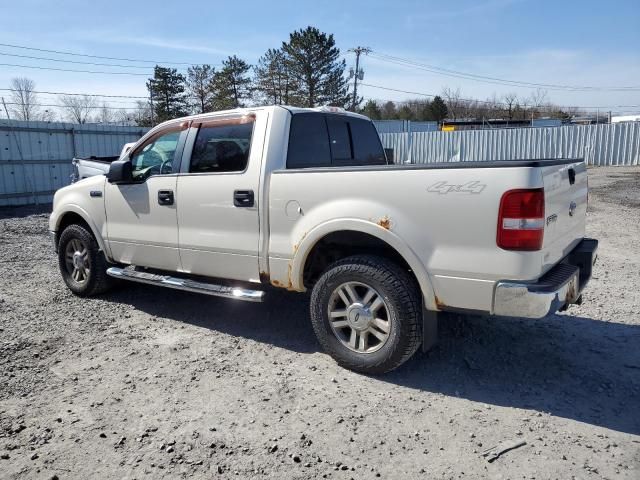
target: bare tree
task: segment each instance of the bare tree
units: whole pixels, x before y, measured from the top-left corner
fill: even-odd
[[[56,121],[56,116],[57,118],[56,112],[50,109],[45,109],[38,114],[38,120],[48,122],[52,122]]]
[[[152,126],[152,112],[150,103],[139,99],[136,103],[137,108],[130,116],[131,120],[138,126]]]
[[[517,94],[513,93],[508,93],[503,95],[502,99],[504,106],[504,110],[508,120],[514,119],[514,115],[518,101]]]
[[[134,115],[125,109],[124,108],[120,108],[113,113],[114,121],[123,126],[128,125],[134,125],[135,123],[134,119]]]
[[[11,110],[14,119],[27,121],[38,119],[38,113],[39,109],[37,103],[37,95],[35,92],[35,82],[29,78],[23,77],[18,77],[11,80],[10,88],[11,90],[10,103],[13,104]]]
[[[529,98],[529,102],[531,106],[531,118],[539,117],[544,107],[547,100],[547,91],[539,88],[532,92]]]
[[[462,112],[463,102],[461,99],[461,93],[459,88],[454,90],[449,87],[445,87],[442,92],[442,96],[444,99],[448,110],[449,116],[454,121],[461,117]]]
[[[97,123],[104,123],[108,124],[114,121],[114,115],[112,110],[109,105],[104,102],[103,103],[98,112],[95,119]]]
[[[72,96],[70,95],[63,95],[59,97],[59,101],[62,108],[66,110],[68,118],[73,122],[82,124],[87,122],[91,113],[91,111],[97,107],[97,103],[94,97],[83,95]]]

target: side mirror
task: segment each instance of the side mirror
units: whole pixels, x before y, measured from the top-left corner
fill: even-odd
[[[131,163],[129,159],[125,159],[123,160],[118,160],[111,163],[107,176],[109,183],[115,184],[119,184],[130,183],[133,181],[132,172],[132,167]]]

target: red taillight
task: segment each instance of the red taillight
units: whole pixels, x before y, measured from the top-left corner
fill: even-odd
[[[497,245],[501,248],[509,250],[536,251],[541,249],[543,241],[545,221],[544,190],[540,189],[512,190],[505,192],[501,199],[498,218],[497,239]]]

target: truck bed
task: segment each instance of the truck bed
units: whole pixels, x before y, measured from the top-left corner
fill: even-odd
[[[120,156],[106,156],[102,157],[96,156],[88,156],[90,157],[78,158],[73,158],[72,161],[73,166],[72,183],[96,175],[102,175],[107,173],[112,162],[118,160]]]

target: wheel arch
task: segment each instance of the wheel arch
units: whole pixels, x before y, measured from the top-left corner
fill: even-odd
[[[107,257],[111,257],[110,252],[107,248],[103,238],[94,222],[91,219],[87,212],[77,205],[67,205],[62,213],[59,213],[55,221],[55,245],[57,246],[62,231],[68,226],[74,224],[78,224],[86,226],[91,232],[99,246],[100,250],[104,252]]]
[[[341,258],[355,254],[364,253],[381,254],[385,257],[390,258],[410,270],[417,282],[423,295],[425,306],[433,310],[437,309],[434,292],[428,273],[415,253],[399,236],[389,229],[387,225],[359,219],[340,219],[326,222],[316,227],[304,235],[294,248],[294,255],[290,266],[291,270],[290,281],[292,288],[296,290],[305,290],[309,281],[314,279],[309,277],[310,263],[314,261],[314,255],[327,243],[331,244],[336,238],[349,239],[349,248],[345,249]]]

